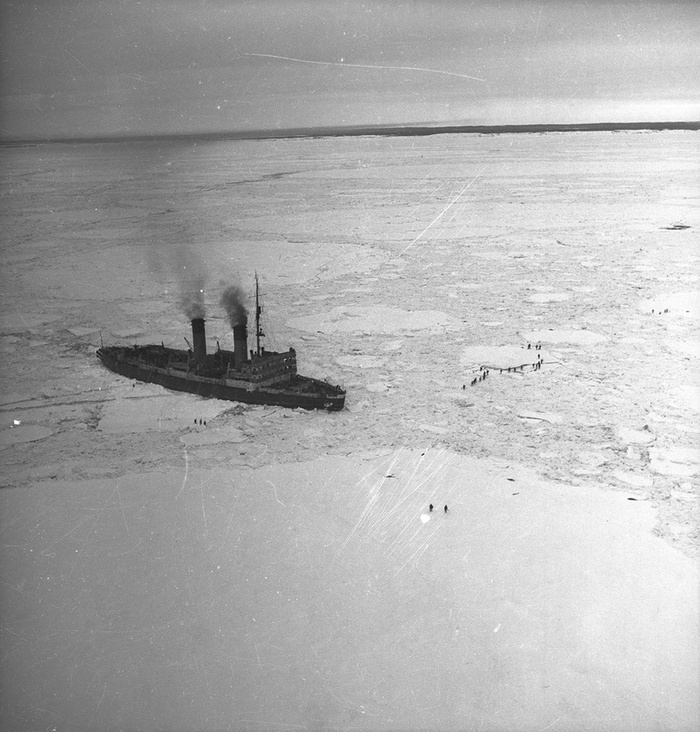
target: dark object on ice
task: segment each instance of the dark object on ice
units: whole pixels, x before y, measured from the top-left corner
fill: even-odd
[[[429,511],[432,512],[433,512],[434,507],[432,503],[429,506]]]
[[[202,420],[200,417],[199,422],[200,427],[202,424]]]
[[[275,405],[292,408],[317,409],[336,411],[343,409],[346,393],[341,387],[327,382],[297,374],[296,350],[290,347],[286,352],[267,351],[259,343],[264,334],[261,329],[258,279],[256,274],[256,350],[247,351],[247,329],[245,321],[234,324],[234,352],[218,348],[215,353],[207,354],[204,319],[200,317],[192,320],[193,345],[191,350],[178,350],[160,345],[100,347],[96,354],[107,368],[129,378],[160,385],[173,390],[193,393],[201,396],[255,404]]]
[[[666,230],[683,230],[691,228],[690,225],[678,224],[672,224],[674,225],[664,227],[660,227]]]
[[[444,513],[447,513],[448,511],[448,507],[446,504],[444,507]]]

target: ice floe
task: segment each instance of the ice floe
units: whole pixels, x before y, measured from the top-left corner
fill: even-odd
[[[228,442],[235,443],[244,442],[247,438],[244,432],[234,427],[209,429],[211,428],[194,429],[180,436],[180,441],[188,447],[219,444]]]
[[[385,393],[390,389],[390,385],[385,382],[374,382],[367,384],[366,389],[373,393]]]
[[[700,473],[700,449],[696,448],[680,447],[656,447],[649,450],[650,458],[650,469],[654,472],[658,474],[670,476],[692,476]]]
[[[441,330],[447,326],[459,326],[459,321],[443,312],[431,310],[423,310],[409,311],[386,306],[349,306],[347,307],[336,307],[323,314],[298,317],[287,321],[290,327],[311,332],[336,333],[360,332],[393,335],[400,332],[426,330]]]
[[[359,368],[363,369],[380,367],[384,365],[386,361],[386,359],[369,355],[350,355],[346,356],[341,356],[334,358],[339,365],[354,368]]]
[[[632,429],[622,425],[616,426],[616,435],[622,442],[631,444],[642,445],[646,445],[655,441],[655,435],[647,428],[639,430]]]
[[[502,346],[468,346],[462,350],[460,361],[462,368],[470,369],[476,367],[483,366],[493,369],[504,369],[534,364],[538,361],[538,356],[543,354],[542,350],[529,349],[512,345]]]
[[[60,319],[58,315],[51,315],[25,312],[18,312],[16,313],[10,313],[0,316],[0,332],[8,333],[30,331]]]
[[[571,298],[571,293],[539,293],[528,296],[527,301],[538,303],[559,302],[563,302]]]
[[[543,421],[553,424],[558,424],[563,422],[563,418],[562,415],[551,412],[525,411],[518,411],[518,418]]]
[[[670,293],[659,295],[652,299],[645,300],[640,304],[640,308],[645,312],[657,314],[675,314],[690,315],[696,317],[700,316],[700,291],[694,291]]]
[[[14,444],[31,442],[43,439],[52,435],[54,431],[47,427],[40,425],[21,425],[0,431],[0,449]]]
[[[680,406],[691,409],[696,412],[700,412],[700,386],[684,384],[679,384],[669,391],[672,401]]]
[[[83,337],[98,332],[101,328],[94,326],[92,327],[71,327],[67,329],[69,332],[77,337]]]
[[[697,570],[694,562],[662,545],[652,531],[655,519],[649,502],[628,501],[630,494],[542,482],[516,464],[508,468],[434,449],[353,458],[331,457],[262,467],[206,470],[184,466],[88,480],[51,480],[26,491],[0,491],[0,510],[7,519],[3,534],[4,624],[21,632],[5,633],[5,698],[35,714],[38,702],[79,729],[103,729],[118,717],[123,728],[144,728],[143,720],[156,720],[161,728],[201,729],[203,715],[192,699],[206,699],[206,728],[246,727],[245,719],[255,720],[255,729],[274,727],[259,720],[275,719],[278,728],[310,728],[310,716],[294,702],[311,693],[326,714],[324,728],[346,728],[347,708],[381,710],[385,728],[477,728],[471,721],[486,718],[481,700],[499,696],[498,714],[491,712],[483,729],[544,729],[565,712],[568,730],[590,709],[603,719],[625,719],[631,729],[643,729],[645,720],[671,720],[668,729],[685,729],[695,710],[697,667]],[[438,717],[446,675],[464,714]],[[436,709],[413,708],[414,679],[424,679]],[[267,694],[230,693],[238,677]],[[642,706],[629,704],[629,688],[655,690],[636,699]],[[505,670],[511,683],[505,697],[497,691]],[[533,669],[547,669],[539,684],[533,684]],[[312,680],[332,668],[315,688]],[[96,708],[103,693],[108,710]],[[140,693],[147,678],[149,694]]]
[[[210,420],[231,407],[232,403],[214,399],[204,400],[194,395],[186,394],[174,395],[165,391],[161,396],[134,397],[117,399],[106,403],[102,417],[99,423],[99,430],[106,433],[124,433],[157,430],[178,430],[187,428],[200,419]]]
[[[653,484],[653,479],[647,476],[618,469],[613,471],[613,477],[618,481],[627,485],[638,488],[650,488]]]
[[[583,346],[594,345],[608,341],[607,337],[589,330],[569,329],[543,329],[521,333],[524,337],[531,342],[552,343],[564,343]]]

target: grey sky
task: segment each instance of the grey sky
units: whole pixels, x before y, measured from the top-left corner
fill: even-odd
[[[697,120],[700,116],[699,2],[571,2],[567,0],[500,2],[452,0],[385,2],[182,0],[6,0],[2,5],[2,135],[8,137],[242,130],[351,124],[444,123],[489,124],[556,122]]]

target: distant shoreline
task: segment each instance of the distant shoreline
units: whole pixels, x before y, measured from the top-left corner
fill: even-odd
[[[656,131],[679,130],[700,131],[700,122],[636,122],[629,123],[522,124],[516,125],[450,125],[430,126],[426,125],[342,126],[315,128],[289,128],[285,129],[151,134],[15,139],[0,139],[0,146],[21,146],[47,144],[111,143],[156,141],[193,142],[232,141],[359,136],[423,136],[445,134],[472,134],[487,135],[510,134],[536,134],[566,132],[585,132]]]

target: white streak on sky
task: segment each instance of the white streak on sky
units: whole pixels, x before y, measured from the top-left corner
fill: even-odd
[[[485,79],[455,72],[422,67],[404,66],[380,65],[358,64],[339,62],[316,61],[312,60],[289,57],[278,55],[255,53],[245,53],[246,56],[269,58],[316,65],[371,69],[394,70],[417,71],[451,76],[486,83]]]

